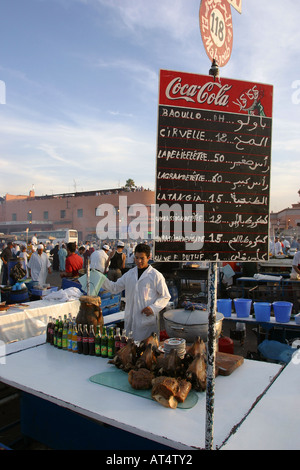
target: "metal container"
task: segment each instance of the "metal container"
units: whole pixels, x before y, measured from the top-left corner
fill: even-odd
[[[163,315],[166,331],[169,337],[173,337],[176,336],[185,339],[187,343],[193,343],[198,335],[205,342],[207,342],[208,332],[208,310],[195,310],[175,309],[166,311]],[[219,337],[222,330],[222,323],[224,316],[221,312],[216,312],[216,341]]]

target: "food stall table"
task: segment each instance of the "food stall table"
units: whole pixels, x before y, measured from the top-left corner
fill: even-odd
[[[163,449],[196,450],[205,448],[206,393],[197,393],[198,401],[191,409],[168,409],[153,400],[91,382],[90,377],[99,373],[117,369],[107,359],[96,357],[80,355],[57,349],[49,344],[42,344],[21,351],[6,355],[0,364],[0,380],[5,383],[22,391],[22,412],[21,427],[23,434],[44,443],[54,449],[88,448],[101,449]],[[259,397],[266,392],[272,381],[283,368],[277,364],[246,360],[229,376],[217,376],[215,382],[214,439],[214,448],[219,448],[249,412]]]
[[[48,300],[44,299],[30,302],[26,302],[26,304],[18,304],[12,305],[6,312],[0,312],[0,341],[4,343],[19,341],[45,333],[49,316],[53,316],[55,317],[67,315],[71,313],[72,316],[76,316],[80,307],[80,300],[71,300],[67,302],[61,302]]]
[[[300,365],[300,349],[294,353],[291,360],[276,379],[268,391],[256,405],[245,421],[241,424],[236,433],[232,435],[222,448],[222,450],[299,450],[300,418],[298,411],[298,404],[300,384],[299,363]]]
[[[300,331],[300,325],[296,323],[294,319],[292,319],[288,322],[277,322],[275,316],[271,316],[269,322],[263,321],[259,321],[251,314],[247,317],[238,317],[236,313],[232,313],[230,317],[224,317],[223,321],[227,321],[233,323],[237,322],[239,323],[243,323],[257,325],[261,328],[269,330],[272,328],[282,330],[282,340],[285,341],[286,337],[286,331],[291,330]],[[260,341],[260,335],[258,330],[258,344]]]

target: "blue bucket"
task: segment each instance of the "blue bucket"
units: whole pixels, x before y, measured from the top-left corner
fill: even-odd
[[[254,307],[255,317],[258,322],[268,322],[270,321],[271,307],[271,303],[265,302],[254,302]]]
[[[27,288],[22,288],[24,289],[16,290],[12,290],[10,294],[9,304],[10,303],[21,303],[25,302],[29,300],[29,296]]]
[[[235,299],[234,300],[235,309],[237,316],[238,317],[249,317],[251,309],[252,300],[250,299],[237,298]]]
[[[273,302],[274,315],[275,315],[276,322],[285,323],[289,322],[290,320],[292,308],[293,304],[291,302],[279,301],[275,301],[277,302]]]
[[[217,302],[217,311],[223,314],[225,318],[226,317],[231,317],[232,307],[232,300],[230,299],[218,299]]]

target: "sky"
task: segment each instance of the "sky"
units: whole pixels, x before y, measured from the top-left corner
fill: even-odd
[[[199,0],[0,0],[0,196],[7,194],[28,194],[32,188],[38,196],[77,191],[88,191],[122,187],[130,177],[137,185],[155,190],[155,171],[157,132],[159,69],[165,69],[207,75],[211,65],[202,42],[199,24]],[[233,48],[229,62],[219,70],[222,77],[274,85],[270,211],[278,212],[299,201],[300,178],[300,31],[299,26],[300,2],[292,0],[242,0],[242,15],[232,8],[233,34]]]

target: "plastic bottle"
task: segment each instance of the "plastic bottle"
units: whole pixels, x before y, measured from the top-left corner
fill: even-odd
[[[93,325],[90,325],[89,336],[89,355],[94,356],[95,354],[95,336],[94,329]]]
[[[83,326],[82,341],[82,351],[84,355],[88,355],[89,353],[89,337],[87,329],[87,325],[86,324]]]

